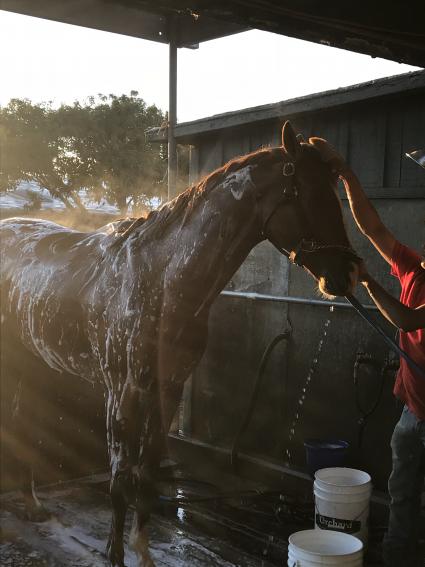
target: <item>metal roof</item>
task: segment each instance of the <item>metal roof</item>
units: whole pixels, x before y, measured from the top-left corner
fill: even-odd
[[[182,12],[172,9],[158,8],[155,1],[146,2],[134,0],[0,0],[0,9],[40,18],[131,36],[167,44],[173,39],[178,47],[196,48],[202,42],[245,31],[247,27],[228,21],[217,20],[206,15],[199,18],[189,12]]]
[[[425,97],[425,71],[417,71],[375,80],[354,85],[277,102],[211,116],[192,121],[177,124],[175,128],[175,136],[180,144],[193,144],[199,136],[205,135],[229,128],[235,128],[254,123],[262,123],[271,120],[277,120],[282,121],[287,118],[319,110],[323,110],[353,103],[358,103],[382,97],[396,96],[402,93],[411,93],[423,92]],[[167,140],[167,127],[153,128],[147,131],[146,135],[149,141],[163,143]]]
[[[168,43],[173,33],[178,46],[195,46],[200,42],[254,28],[302,39],[422,67],[425,66],[425,46],[424,7],[423,0],[412,0],[407,4],[398,0],[383,3],[378,0],[347,2],[332,0],[325,2],[314,2],[309,0],[127,0],[0,0],[0,7],[6,10],[157,41]]]

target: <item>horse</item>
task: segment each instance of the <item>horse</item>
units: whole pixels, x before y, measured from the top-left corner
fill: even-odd
[[[341,204],[336,191],[337,178],[329,165],[322,161],[313,137],[306,141],[298,139],[290,123],[286,121],[282,130],[282,146],[266,147],[230,161],[145,218],[119,221],[93,232],[82,233],[45,220],[11,218],[0,222],[1,248],[1,322],[7,336],[55,370],[103,384],[105,389],[107,444],[110,467],[110,493],[112,508],[112,524],[106,552],[113,567],[124,567],[123,530],[128,505],[133,504],[135,509],[130,539],[140,566],[153,567],[146,526],[155,502],[155,483],[167,433],[181,396],[184,383],[198,363],[206,347],[208,331],[208,316],[211,305],[254,246],[267,238],[282,254],[311,273],[323,295],[332,296],[350,294],[357,281],[359,259],[349,242],[344,225]],[[26,484],[22,487],[30,519],[42,510],[29,475],[25,473]],[[29,471],[29,464],[22,463],[23,470]]]

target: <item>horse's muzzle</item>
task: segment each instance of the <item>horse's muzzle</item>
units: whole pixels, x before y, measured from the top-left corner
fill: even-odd
[[[349,270],[345,272],[338,271],[337,272],[325,270],[322,275],[318,279],[319,289],[322,293],[324,295],[330,298],[337,296],[345,296],[348,294],[352,294],[358,282],[359,269],[356,263],[352,262]]]

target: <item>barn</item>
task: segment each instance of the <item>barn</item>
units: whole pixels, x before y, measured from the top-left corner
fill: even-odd
[[[308,275],[281,255],[267,241],[254,248],[212,306],[209,321],[209,337],[206,352],[187,383],[169,435],[170,460],[163,463],[159,505],[154,518],[151,536],[154,560],[160,565],[274,565],[286,563],[289,534],[313,526],[312,476],[305,457],[313,440],[345,441],[344,466],[368,472],[372,478],[370,546],[364,565],[381,565],[379,549],[388,514],[387,478],[391,470],[390,437],[402,409],[391,394],[399,357],[344,299],[325,300],[318,296]],[[420,71],[185,123],[175,123],[176,55],[178,48],[194,48],[199,42],[255,27],[421,66],[425,60],[424,36],[416,18],[394,4],[383,15],[377,10],[368,14],[359,7],[323,13],[306,2],[227,2],[225,7],[219,3],[123,1],[57,2],[48,0],[40,3],[2,0],[2,9],[161,41],[170,45],[170,121],[168,129],[146,133],[154,140],[169,143],[169,195],[175,195],[176,145],[190,146],[190,180],[192,184],[234,157],[280,143],[281,127],[287,119],[306,138],[317,135],[328,139],[348,160],[385,223],[402,242],[419,251],[424,241],[424,173],[405,153],[424,147],[425,115],[425,71]],[[2,443],[3,508],[2,517],[4,536],[0,546],[4,565],[107,565],[102,546],[109,522],[102,389],[82,384],[66,387],[66,376],[55,377],[57,388],[49,390],[49,414],[41,417],[42,471],[42,494],[55,517],[46,524],[31,525],[22,519],[16,497],[16,482],[10,472],[7,442]],[[366,261],[374,276],[396,295],[399,290],[386,265],[354,226],[344,191],[340,188],[345,221],[353,247]],[[394,329],[382,320],[365,292],[357,297],[390,336]],[[127,556],[125,564],[136,565],[134,555]]]

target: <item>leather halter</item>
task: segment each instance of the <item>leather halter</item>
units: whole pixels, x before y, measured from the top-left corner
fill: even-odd
[[[299,199],[299,195],[295,180],[295,175],[296,169],[293,161],[283,162],[283,192],[281,197],[266,218],[262,227],[261,234],[267,239],[266,231],[268,224],[273,216],[281,206],[288,204],[294,205],[301,226],[308,227],[308,236],[303,236],[295,246],[289,251],[275,245],[292,263],[300,266],[304,265],[303,258],[305,254],[313,253],[323,249],[331,249],[344,251],[353,256],[353,259],[358,257],[351,247],[340,245],[336,245],[322,244],[318,241],[314,239],[311,224],[307,217]]]

